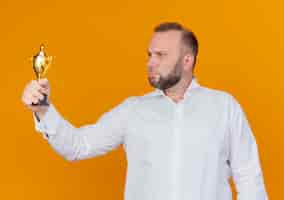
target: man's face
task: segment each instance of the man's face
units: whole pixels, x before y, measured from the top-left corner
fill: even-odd
[[[167,89],[173,86],[179,82],[181,78],[183,69],[183,65],[181,53],[181,32],[177,31],[169,31],[165,32],[159,32],[155,33],[150,43],[148,51],[148,79],[150,84],[154,87],[163,90]]]

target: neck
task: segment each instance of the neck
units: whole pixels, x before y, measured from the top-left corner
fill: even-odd
[[[165,90],[164,91],[165,95],[172,99],[176,103],[184,99],[184,95],[187,89],[191,83],[193,78],[193,76],[188,77],[190,78],[182,78],[177,84],[172,87]]]

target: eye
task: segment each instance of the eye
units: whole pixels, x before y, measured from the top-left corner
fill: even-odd
[[[162,57],[163,55],[163,53],[159,52],[157,52],[157,56]]]
[[[157,56],[161,58],[162,57],[164,57],[168,54],[165,52],[157,52],[157,54],[156,52]]]

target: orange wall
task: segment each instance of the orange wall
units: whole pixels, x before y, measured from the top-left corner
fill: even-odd
[[[115,151],[105,156],[73,163],[67,162],[53,152],[48,145],[34,129],[31,113],[23,107],[20,99],[23,88],[27,82],[35,77],[29,59],[37,51],[41,42],[45,42],[49,53],[55,56],[55,60],[48,74],[52,87],[52,100],[62,114],[77,126],[95,122],[100,115],[131,95],[140,95],[151,90],[146,78],[146,50],[154,25],[164,21],[180,21],[195,31],[200,41],[200,52],[196,75],[201,84],[230,92],[239,100],[246,112],[258,142],[266,184],[270,199],[281,199],[281,190],[283,186],[284,175],[281,171],[284,161],[281,151],[284,144],[284,125],[282,118],[284,110],[283,78],[284,54],[283,1],[272,0],[268,2],[264,0],[212,1],[208,0],[200,1],[171,1],[165,0],[145,1],[77,1],[77,2],[53,0],[49,1],[18,1],[1,1],[0,13],[1,95],[1,132],[0,149],[1,153],[0,178],[0,199],[70,199],[122,199],[126,164],[125,158],[122,150]]]

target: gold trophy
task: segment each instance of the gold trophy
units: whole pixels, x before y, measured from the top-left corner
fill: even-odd
[[[36,75],[37,79],[38,80],[39,80],[44,77],[50,65],[52,60],[52,56],[47,56],[46,51],[45,53],[45,48],[43,44],[40,45],[40,50],[37,54],[33,56],[33,69]],[[32,104],[35,105],[49,105],[48,101],[47,100],[47,95],[44,95],[44,99],[40,101],[36,104]]]

